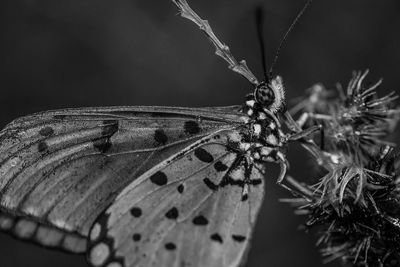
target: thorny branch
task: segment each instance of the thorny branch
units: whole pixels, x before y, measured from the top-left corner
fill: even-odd
[[[199,15],[192,10],[186,0],[172,0],[174,4],[176,4],[180,10],[181,16],[195,23],[207,36],[210,41],[216,48],[215,54],[222,58],[228,63],[231,70],[240,74],[250,81],[251,83],[255,85],[259,84],[259,82],[255,76],[248,67],[245,60],[237,61],[231,53],[229,47],[220,41],[214,33],[207,20],[203,20]]]

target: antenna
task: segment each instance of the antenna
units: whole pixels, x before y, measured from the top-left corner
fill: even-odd
[[[256,7],[255,14],[256,24],[258,40],[260,45],[262,60],[262,64],[264,77],[265,81],[269,81],[270,78],[267,71],[266,61],[266,57],[264,39],[264,13],[263,8],[260,4]]]
[[[259,81],[257,79],[248,67],[245,60],[237,61],[230,51],[229,47],[219,40],[213,31],[207,20],[203,20],[194,10],[193,11],[187,2],[187,0],[171,0],[179,8],[181,16],[191,21],[197,25],[205,34],[209,40],[215,47],[215,54],[220,57],[224,59],[229,65],[229,69],[240,74],[247,79],[254,85],[258,85]]]
[[[269,77],[273,77],[272,76],[273,69],[276,63],[280,53],[282,47],[289,34],[296,24],[300,18],[304,13],[313,0],[308,0],[300,11],[296,17],[293,21],[289,28],[286,32],[281,41],[277,49],[273,62],[269,71]]]

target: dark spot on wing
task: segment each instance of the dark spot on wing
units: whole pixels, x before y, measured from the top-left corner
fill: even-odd
[[[112,146],[110,139],[107,137],[105,138],[98,139],[93,141],[93,145],[95,149],[102,153],[107,153],[105,152],[109,151]]]
[[[220,172],[224,171],[228,169],[228,166],[224,164],[220,161],[219,161],[215,163],[214,165],[215,171],[216,169],[219,173]]]
[[[43,136],[48,137],[54,134],[54,131],[52,127],[44,127],[46,128],[42,128],[39,132],[39,134]]]
[[[223,243],[223,239],[222,238],[218,233],[215,233],[209,237],[214,241],[218,242],[222,244]]]
[[[225,176],[222,180],[219,185],[220,187],[224,187],[228,185],[235,186],[244,187],[245,183],[243,180],[236,180],[229,176]]]
[[[184,124],[184,129],[185,133],[194,135],[200,132],[200,128],[198,123],[195,121],[186,121]]]
[[[177,187],[177,191],[182,194],[184,190],[184,186],[185,185],[181,184]]]
[[[232,235],[232,238],[234,241],[241,242],[245,241],[246,237],[241,235]]]
[[[135,242],[142,240],[141,239],[141,235],[137,233],[133,234],[133,237],[132,237]]]
[[[66,115],[54,115],[53,118],[57,120],[64,120],[66,117]]]
[[[254,179],[250,181],[251,185],[257,186],[258,185],[262,184],[262,179]]]
[[[167,184],[168,180],[166,174],[160,171],[155,172],[150,178],[151,182],[152,182],[157,185],[160,186]]]
[[[154,135],[154,140],[158,143],[164,145],[167,143],[168,139],[167,135],[165,134],[164,130],[160,129],[156,129],[158,130],[155,130]]]
[[[173,243],[170,242],[165,244],[165,248],[168,250],[175,250],[176,249],[176,245]]]
[[[110,149],[112,147],[112,143],[110,139],[118,130],[118,124],[119,124],[117,120],[104,120],[103,123],[101,130],[101,137],[93,140],[93,145],[95,149],[102,153],[107,153]]]
[[[40,142],[38,145],[38,150],[40,153],[44,153],[48,152],[48,147],[47,143],[43,141],[44,142]]]
[[[105,120],[103,121],[102,132],[102,136],[106,136],[110,138],[111,137],[118,131],[119,126],[119,122],[116,120]]]
[[[218,185],[214,184],[209,178],[204,178],[203,180],[207,187],[214,191],[216,191],[218,189]]]
[[[179,215],[179,213],[176,207],[171,208],[166,214],[165,213],[166,218],[171,219],[177,219]]]
[[[142,215],[142,211],[141,208],[137,207],[132,207],[134,208],[131,208],[130,212],[132,216],[137,218],[141,216]]]
[[[248,194],[247,193],[243,195],[242,194],[242,199],[240,200],[244,201],[248,200]]]
[[[204,162],[209,163],[213,162],[214,160],[213,156],[208,152],[204,149],[200,147],[196,149],[195,148],[194,154],[198,159]]]
[[[212,139],[210,138],[204,138],[194,144],[189,146],[186,148],[182,150],[173,157],[168,160],[167,159],[167,163],[170,163],[179,158],[181,158],[186,152],[196,148],[197,147],[205,143],[207,143]]]
[[[200,215],[196,217],[195,217],[192,222],[194,223],[192,224],[203,226],[203,225],[207,225],[209,223],[207,219],[208,218],[203,217],[205,216]]]

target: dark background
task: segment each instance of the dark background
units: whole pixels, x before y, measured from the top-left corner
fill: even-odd
[[[244,96],[252,89],[247,81],[227,69],[225,62],[213,55],[213,50],[205,38],[191,23],[178,17],[176,7],[168,0],[149,1],[145,0],[3,0],[0,4],[1,35],[0,44],[0,126],[17,117],[37,111],[67,107],[123,105],[207,106],[241,104]],[[347,83],[353,69],[371,69],[370,82],[384,76],[382,94],[398,89],[400,62],[400,2],[396,0],[371,1],[363,0],[333,1],[321,0],[313,3],[290,36],[279,59],[275,72],[283,76],[289,99],[299,95],[313,83],[321,82],[332,88],[337,81]],[[281,37],[305,1],[290,0],[191,0],[192,7],[203,17],[208,19],[219,37],[228,44],[238,59],[245,58],[253,71],[261,79],[261,61],[254,23],[254,6],[262,2],[266,12],[266,45],[270,61]],[[276,168],[268,179],[266,199],[255,231],[253,244],[247,267],[322,266],[321,259],[314,245],[315,240],[311,234],[307,235],[296,229],[303,219],[294,216],[289,206],[277,200],[289,195],[274,184]],[[51,251],[18,241],[1,233],[0,238],[0,256],[1,266],[11,267],[34,266],[86,266],[85,257]],[[303,179],[310,175],[310,165],[295,147],[291,152],[291,172]],[[340,266],[338,262],[325,266]]]

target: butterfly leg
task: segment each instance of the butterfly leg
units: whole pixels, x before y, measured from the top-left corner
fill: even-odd
[[[289,186],[284,183],[287,180],[286,175],[288,167],[287,161],[283,162],[279,162],[280,166],[280,172],[279,176],[277,180],[277,184],[287,190],[293,195],[298,195],[298,193],[293,189]]]
[[[278,160],[280,167],[280,172],[279,176],[277,180],[277,183],[281,185],[282,183],[285,179],[287,171],[289,164],[287,160],[283,155],[282,153],[278,152],[277,154],[279,158]]]
[[[294,196],[299,196],[299,195],[307,199],[309,199],[311,195],[309,191],[307,191],[306,187],[305,187],[294,179],[293,177],[289,176],[286,175],[289,165],[287,159],[283,157],[279,160],[280,168],[280,174],[277,180],[277,184],[283,188],[287,190]]]
[[[284,183],[289,165],[289,163],[286,158],[282,152],[278,151],[276,154],[276,162],[278,162],[280,166],[280,173],[277,180],[277,184],[282,187],[284,188],[293,194],[295,194],[294,190],[285,184]]]
[[[178,6],[181,16],[195,23],[206,35],[210,41],[215,47],[216,51],[214,53],[224,59],[229,65],[229,69],[240,74],[250,81],[252,84],[257,85],[259,84],[258,80],[248,67],[245,60],[237,61],[231,53],[229,47],[219,40],[217,36],[214,33],[207,20],[203,20],[196,12],[192,10],[186,0],[172,0],[174,4]]]

